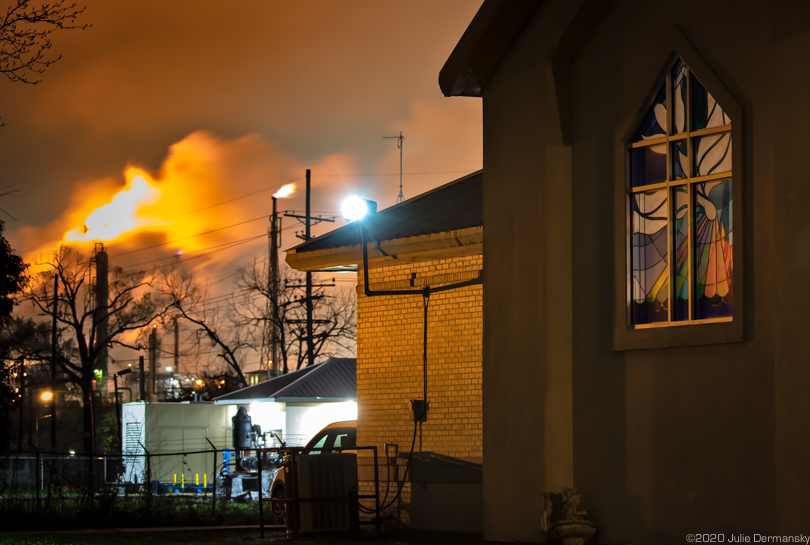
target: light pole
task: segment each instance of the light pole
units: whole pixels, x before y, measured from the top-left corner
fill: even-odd
[[[132,372],[132,368],[127,368],[117,372],[113,376],[114,380],[115,398],[115,405],[117,425],[119,449],[119,454],[123,454],[122,441],[122,431],[121,420],[120,403],[118,385],[117,381],[118,377],[123,376]]]

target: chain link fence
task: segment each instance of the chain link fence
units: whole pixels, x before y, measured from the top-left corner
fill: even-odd
[[[7,454],[0,462],[0,499],[31,499],[45,495],[72,498],[94,497],[99,494],[116,495],[149,494],[159,496],[193,497],[198,500],[223,501],[230,500],[230,485],[226,489],[224,476],[233,470],[234,450],[213,449],[176,453],[153,453],[93,456],[65,453],[19,452]],[[249,502],[253,497],[241,498]]]

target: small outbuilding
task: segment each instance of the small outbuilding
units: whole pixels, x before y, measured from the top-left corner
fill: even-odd
[[[380,211],[363,221],[369,256],[364,264],[358,221],[287,250],[287,264],[301,271],[350,268],[358,271],[357,296],[357,361],[358,445],[378,447],[384,468],[380,472],[382,500],[388,507],[385,514],[414,529],[480,532],[482,528],[482,410],[481,399],[483,222],[482,207],[483,174],[480,170]],[[373,475],[366,460],[360,468],[361,494],[374,493]]]

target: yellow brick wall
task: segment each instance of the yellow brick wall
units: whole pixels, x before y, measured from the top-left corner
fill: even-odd
[[[389,500],[394,496],[396,483],[386,484],[385,443],[397,443],[400,455],[398,475],[403,476],[405,460],[401,457],[409,453],[414,435],[414,423],[410,400],[423,398],[423,297],[419,295],[366,297],[363,292],[363,275],[358,273],[358,339],[357,367],[358,445],[377,446],[380,459],[381,499],[390,485]],[[482,285],[477,285],[430,294],[428,305],[427,393],[430,406],[427,418],[416,437],[415,452],[427,451],[477,464],[482,464]],[[413,263],[397,264],[369,269],[371,289],[417,289],[427,285],[435,287],[479,276],[483,263],[481,255]],[[360,470],[361,493],[373,493],[371,475],[366,466]],[[402,523],[407,521],[407,503],[411,493],[406,482],[403,498],[396,510]]]

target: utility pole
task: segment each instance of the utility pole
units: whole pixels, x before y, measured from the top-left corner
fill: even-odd
[[[270,370],[272,374],[276,375],[280,374],[279,326],[279,311],[278,298],[279,294],[278,283],[279,276],[278,265],[278,254],[280,227],[280,219],[277,212],[277,198],[274,194],[272,197],[272,220],[270,235],[269,262],[268,264],[271,311],[270,329],[271,328],[269,357],[270,359]]]
[[[55,425],[56,409],[56,368],[57,346],[57,319],[58,301],[59,275],[55,272],[54,277],[53,319],[52,324],[52,337],[51,366],[50,370],[51,378],[51,392],[52,396],[50,402],[51,421],[50,424],[51,448],[55,450],[56,442],[56,429]]]
[[[403,191],[402,174],[402,154],[404,137],[401,130],[399,136],[384,136],[383,139],[397,139],[397,146],[400,152],[399,171],[399,192],[396,203],[401,203],[404,199]]]
[[[173,319],[174,339],[173,369],[175,373],[179,373],[179,338],[178,317],[174,315]]]
[[[307,347],[308,361],[307,366],[314,365],[314,350],[313,327],[312,321],[313,317],[312,282],[312,273],[308,270],[305,274],[306,280],[305,296],[306,310],[306,319]],[[311,171],[307,168],[306,173],[305,226],[305,242],[311,239],[311,209],[310,205],[311,185]]]
[[[314,351],[313,317],[314,309],[313,303],[314,299],[312,292],[313,287],[312,276],[312,272],[308,271],[305,274],[305,292],[306,326],[307,366],[313,365],[315,356]],[[311,212],[311,169],[306,169],[306,178],[305,213],[304,217],[292,214],[285,214],[285,216],[297,218],[304,223],[304,235],[295,235],[307,242],[311,237],[311,226],[313,221],[318,222],[325,221],[330,222],[334,222],[334,218],[319,217],[312,217]]]
[[[94,319],[96,326],[95,344],[98,349],[96,358],[95,369],[100,371],[97,383],[97,388],[102,398],[106,396],[107,391],[108,337],[109,294],[108,285],[108,258],[103,243],[96,243],[94,257],[96,268],[95,305],[95,314]]]
[[[153,327],[149,334],[148,343],[149,371],[149,377],[148,400],[151,402],[157,402],[156,389],[157,382],[156,377],[156,351],[157,347],[156,332],[156,326],[153,325]]]
[[[144,356],[140,355],[139,358],[139,397],[140,401],[148,401],[146,390]]]
[[[23,451],[23,435],[24,411],[26,402],[25,387],[26,389],[25,378],[25,370],[24,359],[19,359],[19,391],[20,395],[19,416],[18,452]]]

